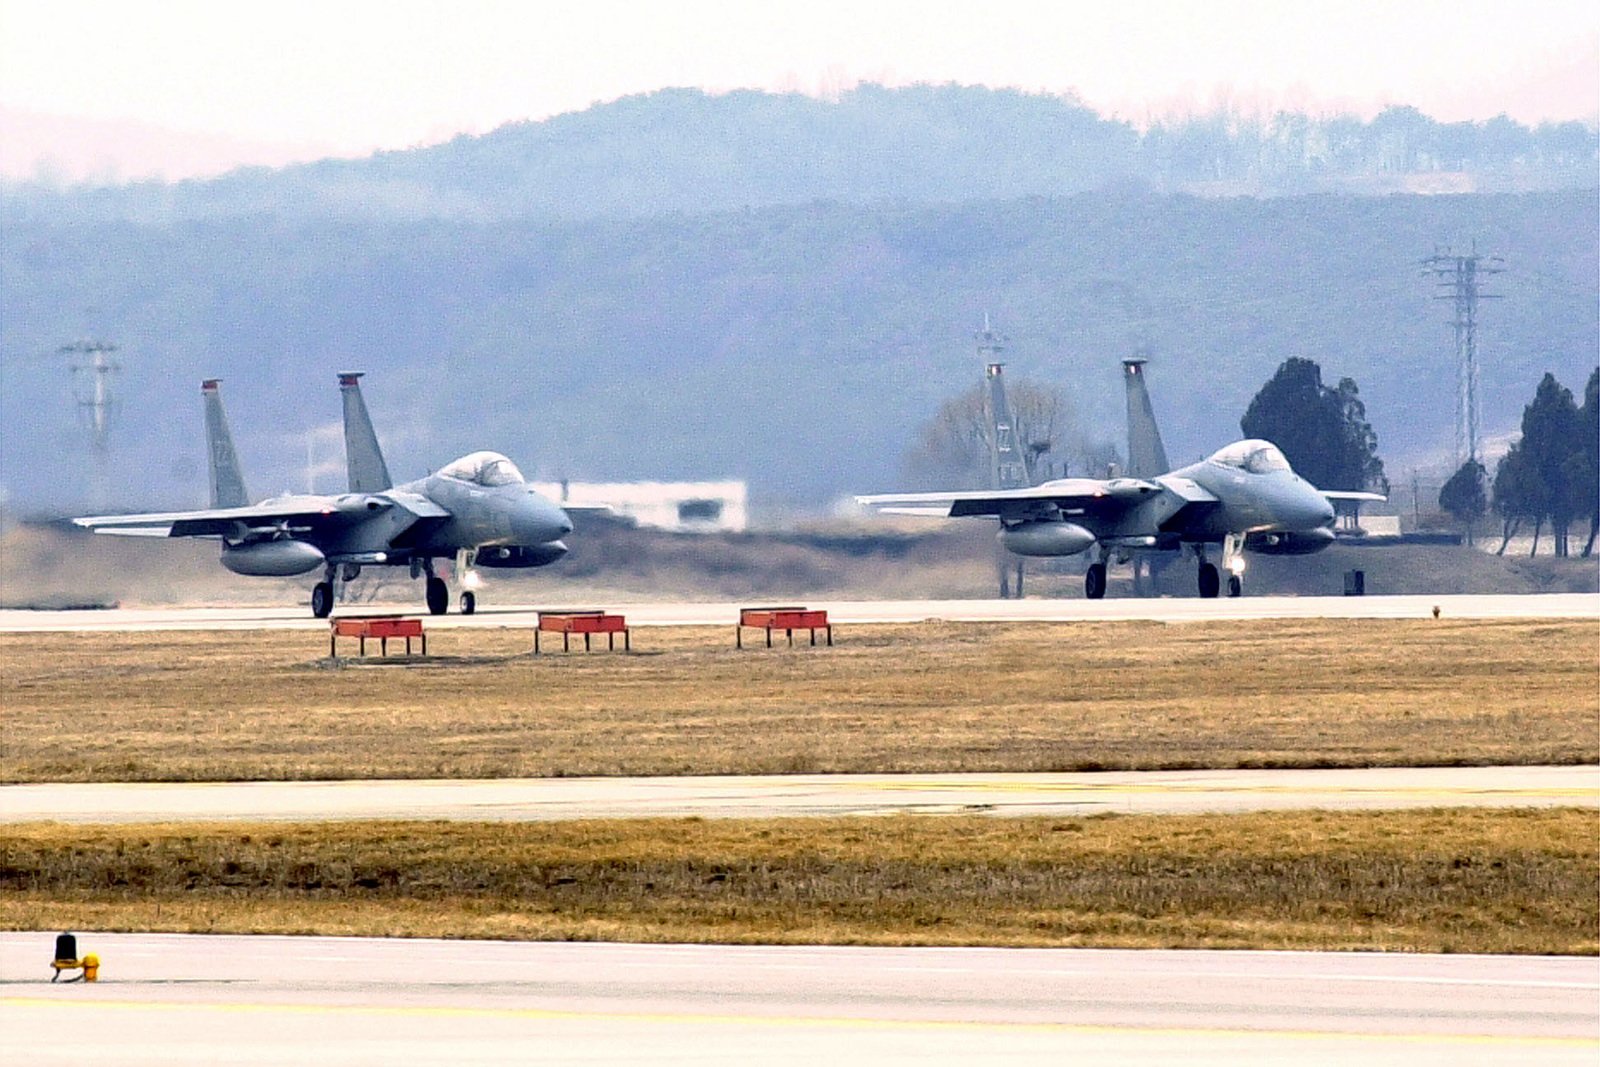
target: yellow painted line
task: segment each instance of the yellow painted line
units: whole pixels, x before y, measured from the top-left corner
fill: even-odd
[[[1600,1048],[1600,1037],[1550,1037],[1533,1035],[1372,1033],[1317,1030],[1288,1030],[1187,1027],[1148,1027],[1059,1023],[886,1019],[814,1016],[581,1012],[544,1009],[435,1006],[340,1005],[257,1002],[218,1002],[194,1003],[110,1000],[87,1003],[35,997],[0,997],[0,1006],[36,1009],[162,1011],[198,1011],[215,1013],[329,1015],[392,1017],[498,1019],[555,1022],[605,1022],[648,1024],[740,1026],[812,1029],[859,1029],[909,1031],[1021,1032],[1084,1036],[1139,1036],[1181,1039],[1259,1039],[1299,1041],[1388,1042],[1417,1045],[1453,1045],[1561,1048]]]
[[[880,790],[886,792],[938,792],[1073,793],[1138,793],[1142,794],[1185,793],[1194,794],[1223,793],[1298,795],[1357,795],[1454,796],[1472,797],[1495,796],[1600,800],[1600,786],[1508,788],[1375,786],[1315,786],[1184,783],[1053,783],[924,781],[920,782],[887,782],[864,786],[848,783],[827,783],[837,790]]]

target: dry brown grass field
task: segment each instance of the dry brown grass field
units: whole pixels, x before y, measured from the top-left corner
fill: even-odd
[[[109,827],[17,826],[0,828],[0,928],[239,932],[630,941],[1259,948],[1594,954],[1600,944],[1600,836],[1594,811],[1440,811],[1003,819],[968,816],[733,821],[640,820],[505,824],[377,823]]]
[[[635,654],[530,655],[527,630],[439,631],[430,640],[431,660],[328,664],[326,638],[317,632],[0,635],[1,781],[193,780],[812,772],[977,771],[1590,762],[1600,759],[1600,626],[1592,621],[1355,620],[1203,623],[941,624],[842,627],[837,647],[734,651],[731,628],[646,629],[635,633]]]

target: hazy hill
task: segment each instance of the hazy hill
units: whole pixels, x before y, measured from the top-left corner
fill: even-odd
[[[214,180],[55,190],[33,185],[1,186],[0,207],[12,218],[132,219],[145,222],[260,215],[282,218],[464,219],[633,217],[805,204],[818,200],[863,204],[936,204],[1133,188],[1210,195],[1270,195],[1312,192],[1517,191],[1594,185],[1600,133],[1579,122],[1528,128],[1503,117],[1480,123],[1438,123],[1410,107],[1391,107],[1370,121],[1286,113],[1258,119],[1225,112],[1171,120],[1144,131],[1102,116],[1070,98],[958,85],[922,85],[891,89],[866,84],[833,100],[749,91],[713,95],[690,89],[666,89],[535,122],[512,123],[483,136],[462,136],[443,144],[272,170],[251,167]]]
[[[194,504],[205,485],[197,380],[222,375],[250,485],[258,493],[303,486],[307,431],[337,423],[336,370],[369,370],[369,401],[397,476],[412,477],[474,447],[507,450],[532,473],[594,479],[747,477],[757,500],[819,504],[845,492],[895,488],[917,424],[981,374],[970,336],[987,310],[1011,338],[1010,371],[1067,387],[1092,431],[1120,441],[1123,413],[1116,360],[1140,349],[1151,355],[1154,398],[1174,460],[1193,458],[1237,436],[1239,417],[1253,393],[1290,354],[1318,359],[1328,377],[1355,376],[1391,468],[1451,444],[1454,377],[1446,315],[1418,264],[1439,243],[1479,247],[1506,257],[1480,319],[1485,429],[1511,430],[1545,369],[1577,389],[1600,358],[1597,204],[1593,190],[1515,195],[1203,199],[1127,192],[900,207],[827,203],[642,219],[573,221],[325,220],[257,216],[154,224],[13,218],[0,248],[0,483],[19,507],[81,503],[85,450],[63,370],[42,356],[84,332],[118,340],[126,367],[117,429],[118,504]],[[326,435],[317,459],[337,465],[338,443]]]

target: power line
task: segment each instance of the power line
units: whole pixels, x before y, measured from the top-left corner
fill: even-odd
[[[1503,299],[1501,295],[1481,291],[1481,277],[1505,272],[1500,257],[1480,255],[1474,246],[1468,255],[1452,254],[1449,248],[1438,248],[1434,255],[1422,261],[1423,274],[1435,276],[1438,288],[1446,291],[1435,294],[1434,299],[1451,301],[1453,306],[1452,324],[1457,375],[1454,463],[1457,469],[1468,460],[1479,461],[1479,440],[1481,413],[1478,385],[1477,342],[1477,304],[1480,299]]]

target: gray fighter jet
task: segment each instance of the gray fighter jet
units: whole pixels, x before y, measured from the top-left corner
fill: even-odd
[[[529,568],[553,563],[569,551],[560,539],[573,528],[564,510],[529,487],[517,467],[503,455],[486,451],[467,454],[426,477],[396,487],[392,483],[361,393],[358,372],[338,375],[343,401],[349,492],[336,495],[285,495],[250,505],[216,379],[202,382],[210,465],[210,509],[196,511],[84,517],[72,521],[98,533],[137,536],[213,538],[220,541],[222,566],[244,576],[292,576],[323,568],[324,576],[312,589],[311,606],[314,617],[328,617],[336,599],[336,583],[355,579],[366,565],[406,566],[414,579],[426,575],[425,600],[434,615],[448,611],[451,590],[435,572],[435,559],[455,558],[455,577],[464,587],[474,583],[473,565],[494,568]],[[477,594],[467,587],[459,595],[463,614],[475,611]]]
[[[1085,595],[1092,600],[1104,597],[1108,562],[1128,562],[1137,553],[1159,550],[1191,553],[1197,561],[1199,596],[1218,597],[1223,575],[1208,553],[1217,546],[1230,597],[1242,595],[1245,549],[1266,554],[1306,554],[1324,549],[1335,541],[1333,500],[1368,501],[1385,499],[1376,493],[1320,491],[1293,472],[1280,450],[1265,439],[1234,442],[1202,461],[1164,474],[1106,479],[1067,478],[1025,488],[937,493],[859,495],[856,501],[885,513],[999,519],[999,544],[1016,555],[1048,557],[1095,553],[1085,575]],[[1124,372],[1127,383],[1131,470],[1167,467],[1143,378],[1142,361],[1127,361]]]

